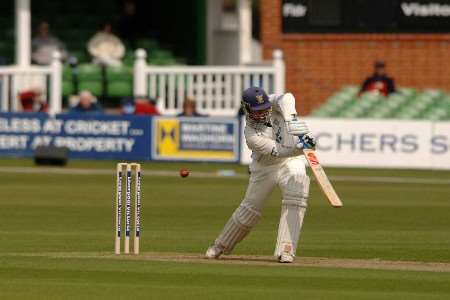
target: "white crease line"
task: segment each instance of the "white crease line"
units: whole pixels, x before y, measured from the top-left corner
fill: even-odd
[[[399,177],[377,176],[330,176],[330,181],[341,182],[360,182],[383,183],[406,183],[427,184],[450,185],[450,179],[428,178],[406,177]]]
[[[33,167],[0,167],[0,172],[3,173],[30,174],[52,174],[75,175],[115,175],[115,170],[101,169],[92,169],[70,168],[65,168]],[[244,174],[237,174],[230,176],[224,176],[217,173],[211,172],[202,172],[196,171],[190,173],[189,177],[204,178],[231,178],[235,179],[248,178],[248,176]],[[147,176],[158,176],[179,177],[179,171],[175,170],[143,170],[142,173]]]
[[[408,177],[386,176],[342,176],[330,176],[330,180],[336,182],[359,182],[382,183],[401,183],[439,185],[450,185],[450,179],[432,178]],[[93,169],[71,168],[60,168],[38,167],[0,167],[0,173],[33,174],[52,174],[75,175],[114,175],[116,171],[105,169]],[[190,177],[199,178],[220,178],[243,179],[247,179],[248,175],[240,173],[230,176],[221,176],[220,174],[212,172],[203,172],[191,171]],[[177,177],[179,176],[179,172],[175,170],[149,170],[143,171],[143,175],[148,176],[158,176]]]

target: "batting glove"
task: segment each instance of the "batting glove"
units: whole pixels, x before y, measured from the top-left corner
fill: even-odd
[[[304,121],[298,120],[293,120],[291,121],[287,121],[287,129],[289,134],[296,136],[302,136],[309,133],[310,132],[309,129]]]
[[[310,133],[309,133],[299,137],[299,141],[296,146],[299,149],[314,149],[316,145],[316,140],[314,136]]]

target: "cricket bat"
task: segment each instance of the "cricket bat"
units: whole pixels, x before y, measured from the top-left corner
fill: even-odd
[[[305,157],[309,163],[311,169],[322,191],[331,205],[336,208],[342,207],[343,204],[336,192],[324,170],[316,156],[315,151],[311,149],[302,149]]]
[[[320,187],[327,199],[333,207],[338,208],[343,206],[343,204],[332,185],[323,168],[318,160],[314,150],[305,148],[303,150],[304,155],[307,160]],[[297,112],[295,108],[295,98],[290,94],[285,94],[283,98],[278,103],[281,114],[285,122],[292,120],[297,120],[298,116]]]

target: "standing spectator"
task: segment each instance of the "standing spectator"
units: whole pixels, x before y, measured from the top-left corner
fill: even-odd
[[[79,93],[79,100],[78,104],[73,107],[69,110],[69,113],[74,114],[86,113],[95,114],[102,114],[103,112],[101,105],[96,102],[96,100],[90,91],[84,90]]]
[[[364,92],[371,91],[377,91],[381,94],[385,96],[396,91],[395,84],[394,80],[386,74],[385,65],[384,61],[376,61],[374,65],[374,74],[368,77],[364,82],[361,88],[360,94]]]
[[[61,57],[64,59],[68,56],[64,45],[59,39],[49,33],[49,24],[44,21],[39,24],[38,30],[38,34],[32,41],[32,60],[36,63],[42,65],[46,65],[50,64],[52,60],[52,56],[53,52],[58,51],[61,53]]]
[[[194,99],[187,97],[184,102],[183,105],[183,109],[182,113],[178,114],[178,117],[206,117],[206,115],[199,114],[196,110],[196,103]]]
[[[127,97],[129,98],[125,98],[122,104],[122,114],[131,115],[129,114],[137,115],[141,115],[158,116],[161,114],[160,113],[156,107],[154,102],[144,97],[142,97],[134,99],[131,97]]]
[[[23,91],[18,94],[18,98],[23,112],[47,112],[48,110],[48,105],[43,96],[43,93],[41,89],[37,88],[34,88],[29,90]]]
[[[121,66],[121,59],[125,53],[125,48],[122,42],[117,36],[112,33],[112,27],[110,23],[106,23],[101,30],[94,35],[88,42],[88,51],[93,58],[94,63],[110,66]]]

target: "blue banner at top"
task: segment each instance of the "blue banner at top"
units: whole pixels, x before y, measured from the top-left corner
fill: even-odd
[[[108,159],[135,160],[149,160],[151,152],[151,118],[147,116],[118,116],[104,115],[62,114],[52,118],[45,114],[35,113],[0,113],[0,155],[27,156],[32,156],[36,147],[40,145],[51,145],[63,147],[68,147],[70,158]]]

